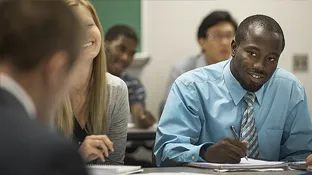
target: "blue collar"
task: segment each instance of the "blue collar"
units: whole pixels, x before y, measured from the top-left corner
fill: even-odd
[[[230,64],[232,59],[228,59],[230,60],[225,64],[223,71],[223,74],[225,82],[226,85],[235,104],[236,106],[239,103],[247,92],[245,89],[243,89],[239,82],[236,79],[231,72],[230,68]],[[258,104],[261,106],[264,93],[265,89],[265,83],[255,94]]]

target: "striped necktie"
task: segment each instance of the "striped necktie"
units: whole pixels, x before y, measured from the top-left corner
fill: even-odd
[[[255,120],[254,115],[254,107],[255,97],[254,93],[249,92],[248,91],[244,97],[245,102],[247,103],[247,107],[243,115],[243,117],[241,125],[241,141],[247,141],[248,143],[248,157],[255,158],[259,158],[259,149],[258,136],[256,128]]]

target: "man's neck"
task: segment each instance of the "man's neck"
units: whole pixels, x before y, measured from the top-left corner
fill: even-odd
[[[36,113],[35,100],[36,99],[29,90],[31,88],[27,88],[26,84],[27,80],[27,76],[20,77],[14,74],[11,70],[6,67],[2,66],[0,66],[0,88],[4,89],[16,97],[24,107],[28,114],[31,118],[36,117]]]
[[[204,54],[205,58],[206,64],[209,65],[217,63],[217,62],[214,58],[209,56],[206,54]]]

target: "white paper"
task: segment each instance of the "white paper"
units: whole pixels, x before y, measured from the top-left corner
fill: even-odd
[[[190,166],[203,168],[214,169],[263,169],[285,168],[287,167],[287,163],[283,162],[273,161],[267,161],[257,160],[249,158],[248,161],[244,158],[242,158],[240,163],[238,164],[220,164],[216,163],[198,162],[194,162],[187,164]]]
[[[273,169],[269,168],[271,169],[215,169],[214,171],[222,173],[227,172],[247,172],[245,171],[252,172],[281,172],[285,170],[282,168],[271,168]]]
[[[205,174],[191,173],[184,172],[176,173],[172,173],[174,172],[170,173],[147,173],[143,175],[214,175],[212,174]]]
[[[130,174],[138,172],[142,172],[144,170],[140,168],[142,167],[140,166],[126,166],[108,165],[91,165],[87,166],[87,168],[89,171],[91,175],[101,175],[105,174],[105,175],[113,173],[114,174],[123,175]]]

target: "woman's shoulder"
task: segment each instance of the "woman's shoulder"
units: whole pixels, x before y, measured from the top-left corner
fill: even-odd
[[[112,120],[118,118],[124,118],[122,117],[128,118],[129,114],[128,115],[129,110],[128,93],[128,89],[125,82],[121,79],[115,76],[108,73],[107,74],[107,84],[108,94],[107,113],[108,115]],[[115,115],[116,111],[120,112],[124,114],[121,115]]]
[[[118,94],[128,93],[128,91],[126,83],[121,79],[120,78],[109,73],[106,73],[107,77],[107,84],[109,92],[110,94],[111,92],[111,98],[115,98],[113,96],[117,95]]]
[[[106,73],[107,79],[107,84],[109,87],[118,88],[122,89],[127,88],[126,83],[121,79],[120,78],[109,73]]]

